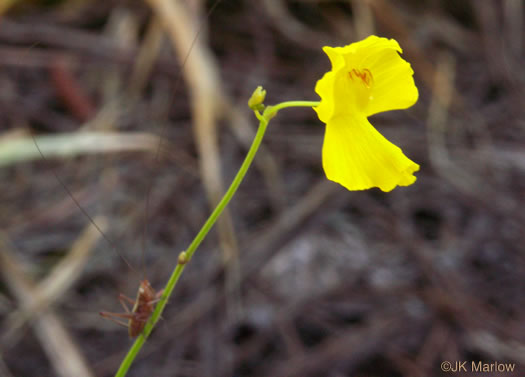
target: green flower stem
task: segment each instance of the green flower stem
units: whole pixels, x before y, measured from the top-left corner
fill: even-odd
[[[286,108],[293,107],[316,107],[321,103],[318,101],[286,101],[272,106],[268,106],[265,110],[263,115],[264,115],[271,112],[272,116],[276,114],[279,110]]]
[[[290,107],[316,107],[320,102],[308,101],[288,101],[272,106],[266,107],[262,115],[257,111],[254,112],[260,122],[257,132],[245,159],[229,188],[215,209],[211,214],[199,232],[186,250],[179,255],[179,260],[169,280],[164,289],[163,296],[157,305],[149,320],[146,324],[142,334],[138,336],[135,342],[122,362],[115,376],[116,377],[124,377],[129,369],[132,363],[156,324],[158,322],[172,292],[187,264],[191,259],[196,250],[213,226],[235,193],[245,176],[252,162],[265,134],[269,121],[279,110]]]

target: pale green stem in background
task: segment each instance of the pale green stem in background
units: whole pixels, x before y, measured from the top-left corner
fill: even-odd
[[[165,287],[162,299],[160,300],[146,325],[142,334],[138,336],[135,342],[122,362],[119,369],[114,377],[124,377],[144,343],[158,321],[179,278],[198,247],[211,229],[235,193],[245,176],[252,162],[264,136],[270,119],[281,109],[292,107],[314,107],[320,104],[316,101],[286,101],[273,106],[266,107],[262,115],[257,111],[254,112],[260,122],[257,132],[250,148],[244,161],[230,186],[217,206],[189,246],[186,251],[181,253],[179,260],[168,282]]]

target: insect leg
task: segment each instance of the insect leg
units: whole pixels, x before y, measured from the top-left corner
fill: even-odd
[[[161,291],[157,293],[154,300],[151,300],[148,304],[151,308],[155,304],[162,300],[162,297],[163,291]]]
[[[156,303],[160,301],[162,298],[163,292],[164,294],[164,289],[162,289],[156,293],[155,296],[155,300],[152,301],[152,303]]]
[[[126,301],[131,304],[134,305],[135,305],[135,301],[128,297],[122,294],[119,295],[119,300],[126,313],[131,313],[131,311],[127,305],[126,306]]]
[[[112,321],[120,325],[127,327],[130,325],[126,322],[115,319],[114,317],[133,319],[133,315],[132,314],[124,313],[119,313],[103,312],[98,313],[104,318]]]

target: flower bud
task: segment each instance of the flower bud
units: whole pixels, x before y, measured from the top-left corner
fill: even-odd
[[[263,89],[262,86],[258,86],[254,91],[248,102],[248,106],[253,110],[255,111],[256,110],[261,111],[265,108],[263,103],[265,99],[266,94],[266,90]]]

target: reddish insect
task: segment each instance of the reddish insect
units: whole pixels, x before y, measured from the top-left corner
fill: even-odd
[[[134,300],[122,294],[119,295],[119,300],[123,307],[126,313],[99,312],[101,316],[115,322],[128,328],[129,337],[134,338],[141,334],[154,309],[154,305],[161,299],[163,290],[156,292],[147,279],[143,279],[140,284],[137,295],[136,300]],[[114,317],[128,319],[128,322],[120,321]],[[133,304],[133,308],[130,310],[127,303]]]

